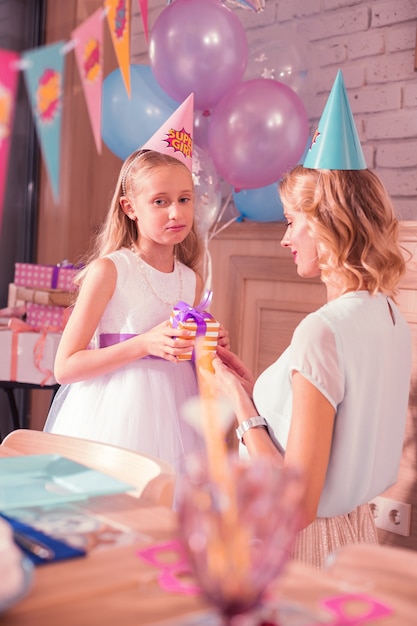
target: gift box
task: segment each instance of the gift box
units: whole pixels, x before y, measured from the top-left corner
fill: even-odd
[[[195,307],[192,307],[186,303],[181,301],[174,305],[170,318],[170,323],[173,328],[186,329],[190,331],[194,337],[203,336],[202,353],[215,352],[216,350],[220,325],[209,312],[203,309],[211,300],[211,291],[205,296],[200,304]],[[192,350],[177,357],[178,360],[194,360],[194,350]]]
[[[59,330],[63,330],[73,309],[69,307],[53,306],[46,305],[30,302],[26,302],[26,321],[30,326],[42,328],[47,328]]]
[[[27,302],[31,302],[43,305],[66,307],[70,306],[74,303],[75,297],[75,293],[74,292],[57,289],[38,289],[20,286],[10,282],[8,289],[8,306],[11,307]]]
[[[24,263],[15,263],[14,284],[18,286],[28,287],[42,289],[57,289],[71,292],[76,290],[76,286],[73,281],[76,275],[81,268],[76,268],[74,265],[64,262],[56,265],[44,265]]]
[[[37,332],[22,321],[18,329],[13,330],[9,328],[0,330],[0,353],[2,357],[0,361],[0,380],[7,381],[14,381],[42,385],[53,385],[57,382],[53,374],[55,356],[62,333]]]

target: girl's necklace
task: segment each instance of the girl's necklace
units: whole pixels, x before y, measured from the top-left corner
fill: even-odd
[[[182,270],[181,265],[174,256],[174,274],[176,267],[178,269],[179,285],[179,293],[178,298],[168,301],[162,298],[158,292],[155,289],[151,281],[148,276],[148,266],[145,262],[141,257],[136,247],[132,244],[130,248],[135,255],[144,282],[151,293],[163,304],[171,306],[177,302],[183,299],[183,283]]]

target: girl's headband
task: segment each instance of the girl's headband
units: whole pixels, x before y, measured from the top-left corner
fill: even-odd
[[[122,195],[125,196],[126,194],[126,180],[129,173],[134,164],[142,155],[147,150],[140,150],[136,155],[126,167],[124,173],[122,177],[121,183]]]

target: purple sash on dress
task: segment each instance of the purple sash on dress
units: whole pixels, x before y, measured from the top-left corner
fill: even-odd
[[[133,337],[137,336],[136,334],[118,333],[104,333],[99,335],[99,348],[102,348],[117,344]]]
[[[99,348],[103,348],[111,346],[120,343],[129,339],[137,336],[137,334],[119,333],[104,333],[99,335]],[[152,355],[147,355],[141,359],[161,359],[162,357]]]

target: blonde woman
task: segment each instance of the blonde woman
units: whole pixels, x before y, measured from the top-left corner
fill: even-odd
[[[306,494],[304,502],[304,529],[298,534],[293,557],[321,568],[330,554],[343,545],[359,542],[377,543],[377,534],[369,501],[396,482],[403,444],[411,371],[411,343],[409,327],[394,301],[398,283],[405,270],[405,263],[398,242],[398,223],[388,196],[378,177],[367,169],[350,171],[307,169],[299,164],[281,180],[280,193],[288,226],[281,243],[292,254],[298,274],[306,279],[320,276],[327,289],[327,303],[304,319],[295,330],[289,348],[255,381],[245,366],[231,353],[219,349],[219,357],[214,359],[215,376],[210,385],[230,399],[236,415],[241,448],[252,458],[267,456],[278,466],[285,464],[299,468],[306,480]]]

